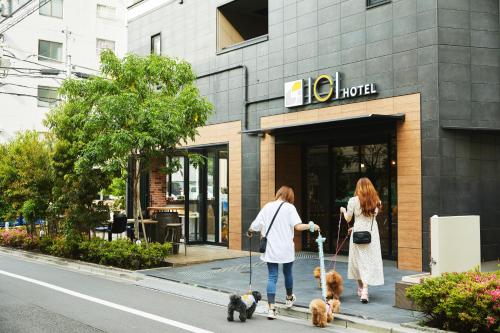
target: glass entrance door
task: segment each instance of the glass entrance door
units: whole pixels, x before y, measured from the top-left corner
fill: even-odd
[[[208,243],[228,246],[229,224],[228,218],[229,214],[228,171],[228,153],[227,146],[219,146],[217,147],[209,147],[192,151],[204,157],[205,163],[198,166],[188,164],[185,169],[188,169],[187,175],[189,191],[188,191],[187,210],[189,214],[187,226],[188,242],[193,243]]]
[[[306,180],[307,198],[305,202],[306,206],[306,221],[311,220],[320,225],[323,234],[328,239],[325,243],[325,252],[334,253],[337,247],[337,235],[340,234],[340,243],[347,236],[347,226],[344,219],[341,223],[339,232],[339,210],[341,206],[346,207],[350,197],[354,196],[357,180],[361,177],[368,177],[373,183],[379,194],[383,208],[377,218],[381,240],[382,254],[385,258],[396,258],[396,234],[395,197],[395,153],[389,140],[385,142],[373,144],[344,146],[326,145],[310,146],[306,148],[305,158],[307,174]],[[307,234],[304,240],[305,250],[316,250],[315,240]],[[349,240],[346,240],[339,253],[347,254]]]

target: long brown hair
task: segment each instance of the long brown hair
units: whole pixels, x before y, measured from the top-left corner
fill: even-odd
[[[358,196],[360,203],[362,214],[366,216],[372,216],[375,212],[376,208],[382,208],[379,196],[371,181],[368,178],[364,177],[358,180],[355,191],[355,195]]]
[[[279,190],[276,192],[275,199],[276,200],[280,199],[289,203],[294,204],[294,192],[292,188],[288,186],[281,186]]]

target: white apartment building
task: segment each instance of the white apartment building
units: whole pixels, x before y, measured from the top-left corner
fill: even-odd
[[[44,132],[43,119],[50,108],[58,99],[56,89],[67,76],[81,77],[98,73],[100,51],[107,48],[111,49],[119,56],[124,56],[127,50],[126,13],[126,0],[0,0],[1,7],[0,28],[0,143],[11,139],[18,130],[33,130]]]

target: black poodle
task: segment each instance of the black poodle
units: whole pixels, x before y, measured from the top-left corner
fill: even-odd
[[[260,292],[256,291],[252,291],[252,293],[246,294],[242,296],[236,295],[234,294],[230,296],[230,301],[228,305],[228,314],[227,321],[234,321],[234,311],[239,312],[239,318],[241,322],[245,322],[247,318],[251,319],[254,312],[256,308],[257,303],[262,299]]]

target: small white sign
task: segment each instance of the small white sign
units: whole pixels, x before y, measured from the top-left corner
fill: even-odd
[[[287,82],[285,84],[285,107],[292,107],[299,106],[303,105],[303,80],[295,80],[297,81],[293,81]]]

